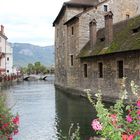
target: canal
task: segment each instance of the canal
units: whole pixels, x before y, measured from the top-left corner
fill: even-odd
[[[65,136],[68,134],[69,128],[71,124],[72,123],[77,124],[78,122],[80,126],[80,130],[81,140],[87,140],[89,137],[94,135],[94,134],[91,128],[91,122],[94,117],[95,119],[95,112],[92,107],[90,103],[84,98],[80,97],[77,97],[60,92],[62,91],[55,90],[54,86],[52,82],[44,81],[35,81],[31,82],[22,82],[4,90],[2,92],[6,95],[7,99],[8,106],[12,107],[13,114],[18,112],[20,116],[20,123],[19,134],[13,138],[15,139],[13,140],[61,140],[63,139],[58,137],[61,135]]]

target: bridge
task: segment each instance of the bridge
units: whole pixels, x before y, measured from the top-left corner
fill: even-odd
[[[39,80],[50,81],[54,81],[54,75],[38,75],[32,74],[30,75],[25,75],[23,76],[23,80],[28,81],[34,81]]]

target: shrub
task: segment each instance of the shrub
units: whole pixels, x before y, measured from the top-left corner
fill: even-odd
[[[134,104],[130,103],[129,105],[125,105],[124,100],[128,98],[127,97],[128,94],[126,90],[125,83],[125,79],[124,79],[122,84],[122,88],[120,93],[120,97],[113,106],[112,105],[109,109],[105,107],[104,103],[102,101],[102,94],[100,90],[96,95],[97,97],[97,102],[94,102],[92,99],[90,92],[90,90],[86,90],[88,94],[88,98],[92,104],[95,108],[97,112],[97,119],[93,120],[91,125],[94,130],[95,130],[97,134],[99,134],[103,137],[110,140],[140,140],[140,98],[138,95],[138,87],[132,80],[131,84],[131,88],[132,92],[137,98],[136,104],[135,102]]]
[[[13,135],[16,135],[18,132],[19,119],[19,115],[17,114],[16,116],[12,115],[11,110],[5,106],[5,101],[4,97],[1,96],[0,99],[0,140],[13,140]]]

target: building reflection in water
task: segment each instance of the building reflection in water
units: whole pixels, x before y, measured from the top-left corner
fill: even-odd
[[[56,125],[57,131],[58,131],[60,135],[67,136],[68,134],[69,128],[72,122],[73,123],[74,123],[76,128],[76,124],[79,123],[80,128],[80,132],[81,138],[80,140],[85,140],[89,138],[91,136],[95,135],[91,127],[91,123],[94,118],[96,118],[96,113],[92,106],[87,99],[78,96],[70,95],[66,94],[68,93],[61,93],[63,92],[57,89],[55,94],[56,110],[56,120],[57,124]]]

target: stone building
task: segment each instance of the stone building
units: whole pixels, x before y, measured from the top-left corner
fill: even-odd
[[[96,93],[99,88],[103,91],[104,96],[107,100],[109,96],[109,98],[116,99],[118,96],[118,92],[120,88],[120,84],[123,77],[127,77],[127,84],[132,80],[136,80],[136,83],[140,84],[139,72],[140,66],[140,59],[139,54],[140,44],[139,39],[140,35],[139,30],[140,32],[140,6],[140,0],[101,0],[72,0],[64,3],[60,11],[53,24],[55,27],[55,60],[56,78],[55,83],[57,87],[61,87],[69,91],[76,91],[75,93],[82,94],[83,89],[91,88],[93,93]]]

